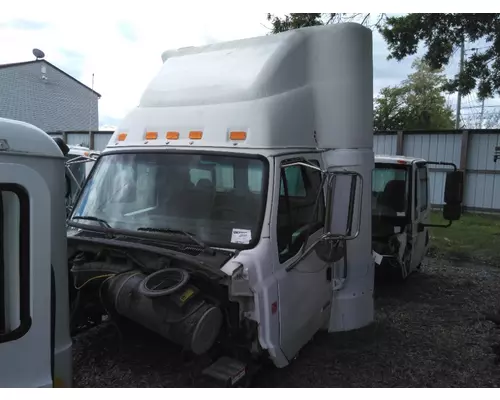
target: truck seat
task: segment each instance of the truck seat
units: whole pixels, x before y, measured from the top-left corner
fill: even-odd
[[[390,208],[396,212],[404,212],[406,204],[406,182],[402,180],[390,180],[386,185],[381,195],[378,200],[379,204]]]
[[[212,181],[208,179],[200,179],[197,183],[195,188],[190,195],[192,196],[189,200],[192,204],[194,208],[190,211],[199,218],[209,218],[214,203],[215,193],[215,187]]]

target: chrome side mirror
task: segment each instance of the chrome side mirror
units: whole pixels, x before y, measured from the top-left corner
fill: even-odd
[[[358,172],[340,170],[340,171],[327,172],[326,181],[326,211],[324,227],[324,236],[332,239],[345,240],[354,240],[360,233],[363,184],[363,178]]]

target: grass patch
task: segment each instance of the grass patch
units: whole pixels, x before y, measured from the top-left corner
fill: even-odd
[[[499,264],[500,266],[500,216],[482,214],[464,213],[459,221],[453,222],[452,226],[448,228],[430,228],[431,241],[430,252],[433,255]],[[434,224],[442,224],[446,222],[442,219],[442,215],[440,211],[433,211],[431,214],[431,222]]]

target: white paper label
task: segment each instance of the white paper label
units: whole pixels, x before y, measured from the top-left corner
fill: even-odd
[[[246,229],[234,229],[232,230],[231,243],[245,244],[249,244],[251,240],[251,231]]]
[[[379,265],[381,264],[383,257],[383,256],[372,250],[372,254],[374,262]]]
[[[397,226],[398,227],[394,227],[394,233],[395,233],[397,234],[401,232],[401,227]]]
[[[405,212],[397,212],[397,217],[403,217],[407,214]]]

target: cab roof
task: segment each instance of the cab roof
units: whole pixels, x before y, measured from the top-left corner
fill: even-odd
[[[138,106],[125,117],[109,142],[108,147],[188,147],[192,146],[253,149],[286,148],[322,149],[347,148],[373,148],[373,87],[372,32],[360,24],[346,23],[326,26],[304,28],[278,34],[209,45],[172,50],[162,53],[163,66],[144,91]]]
[[[0,152],[10,154],[31,154],[39,156],[62,158],[63,154],[58,146],[51,136],[39,128],[31,124],[13,119],[0,118]]]
[[[410,164],[414,162],[424,162],[427,160],[420,158],[416,157],[412,157],[400,155],[394,156],[396,155],[375,155],[375,163],[381,163],[396,164],[405,163]]]

